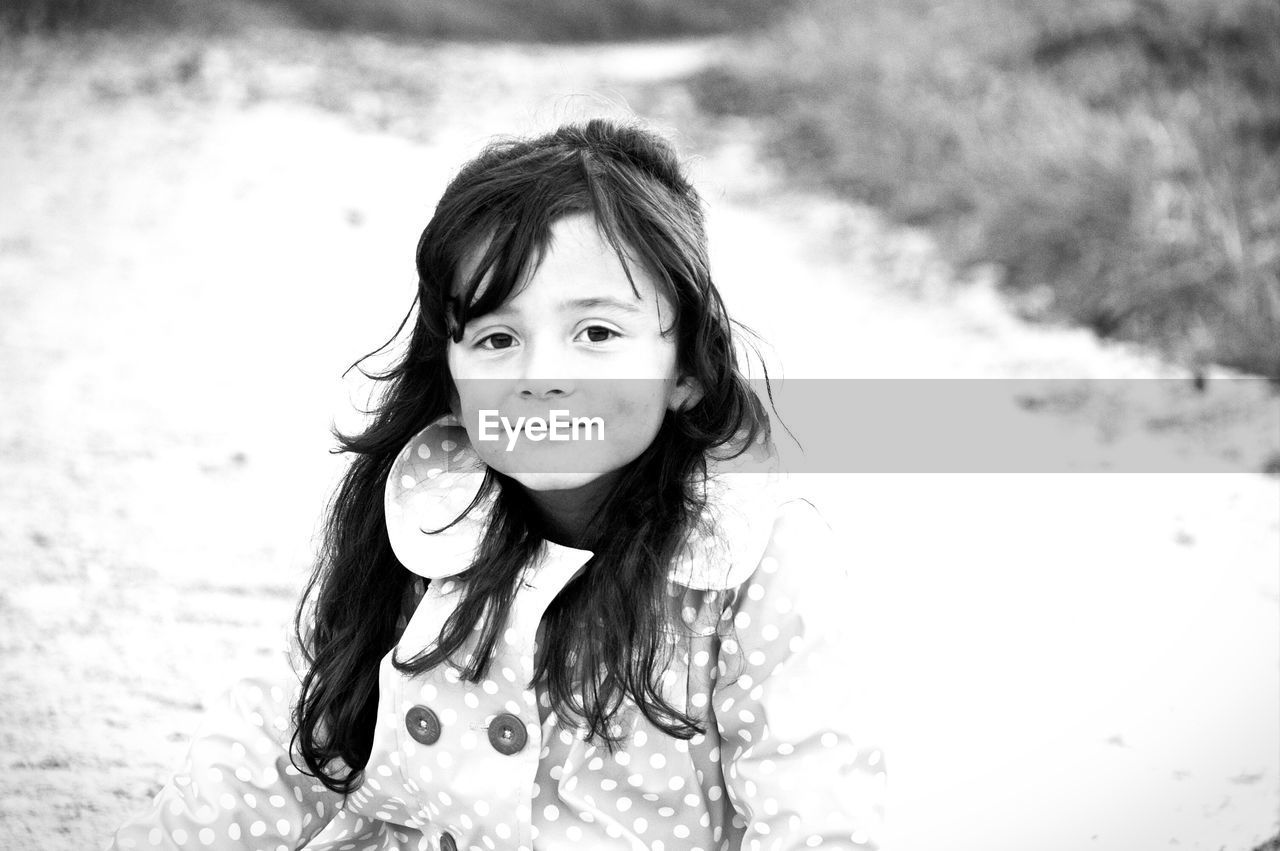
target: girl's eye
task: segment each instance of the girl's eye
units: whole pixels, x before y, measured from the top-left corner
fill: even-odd
[[[482,338],[476,342],[476,346],[480,348],[491,349],[505,349],[510,347],[514,342],[514,337],[510,334],[498,332]]]
[[[582,333],[586,335],[587,340],[594,343],[599,343],[606,342],[614,336],[621,336],[615,331],[607,327],[597,325],[586,328]]]

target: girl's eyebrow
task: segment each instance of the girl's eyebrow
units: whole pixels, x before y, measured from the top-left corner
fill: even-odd
[[[630,313],[640,313],[644,311],[636,304],[611,297],[590,297],[563,301],[560,305],[562,309],[592,309],[602,307],[606,307]]]
[[[607,296],[597,296],[565,300],[560,302],[558,306],[562,310],[586,310],[600,308],[609,308],[628,313],[637,314],[645,312],[638,304]],[[500,319],[517,312],[508,305],[503,305],[484,316]]]

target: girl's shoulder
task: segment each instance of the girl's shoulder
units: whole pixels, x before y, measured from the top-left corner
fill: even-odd
[[[783,564],[803,564],[806,573],[825,568],[839,568],[834,531],[812,497],[794,479],[784,474],[751,472],[724,472],[707,477],[705,510],[674,562],[671,575],[672,581],[693,589],[729,590],[742,585],[761,569],[776,570]]]

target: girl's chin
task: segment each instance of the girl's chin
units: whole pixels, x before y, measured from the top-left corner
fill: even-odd
[[[508,475],[528,490],[538,492],[546,492],[577,489],[589,485],[601,478],[605,474],[598,472],[554,473],[548,472],[544,473],[522,472]]]

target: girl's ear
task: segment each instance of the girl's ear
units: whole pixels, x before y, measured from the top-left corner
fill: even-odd
[[[699,381],[691,375],[685,375],[678,378],[673,388],[669,399],[668,408],[674,411],[684,411],[696,406],[703,396],[703,390]]]

